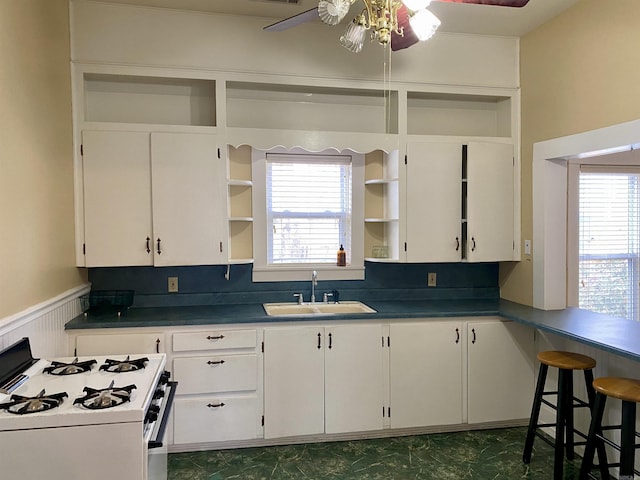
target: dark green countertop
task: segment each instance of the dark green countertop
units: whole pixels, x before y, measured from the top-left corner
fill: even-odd
[[[365,302],[378,312],[374,314],[328,315],[319,315],[311,317],[267,316],[261,304],[251,304],[142,308],[132,308],[120,317],[114,315],[80,315],[66,324],[66,330],[145,327],[170,327],[192,325],[218,325],[252,323],[278,323],[290,321],[320,321],[369,320],[480,316],[496,315],[549,332],[616,354],[635,360],[640,360],[640,323],[574,308],[561,310],[545,311],[503,300],[461,300],[457,301],[401,301]]]

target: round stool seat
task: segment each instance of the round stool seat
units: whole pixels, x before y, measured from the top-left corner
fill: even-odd
[[[616,377],[601,377],[594,380],[593,385],[595,390],[607,396],[619,399],[624,401],[637,403],[640,402],[640,380]]]
[[[540,353],[536,356],[540,362],[546,365],[557,368],[567,370],[586,370],[593,369],[596,365],[596,360],[588,356],[576,353],[563,351],[545,351]]]

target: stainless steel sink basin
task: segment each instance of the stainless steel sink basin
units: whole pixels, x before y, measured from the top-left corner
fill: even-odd
[[[349,314],[376,313],[376,311],[365,304],[357,301],[347,301],[338,303],[308,303],[298,304],[293,302],[277,303],[268,303],[262,304],[268,316],[305,316],[326,315]]]

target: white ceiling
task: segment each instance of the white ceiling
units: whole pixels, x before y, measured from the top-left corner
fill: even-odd
[[[578,2],[580,0],[530,0],[525,7],[517,8],[455,3],[445,3],[434,0],[429,9],[443,21],[439,31],[463,33],[472,33],[505,36],[521,36],[536,28]],[[300,0],[298,4],[285,4],[272,0],[106,0],[115,3],[230,14],[265,17],[265,26],[277,20],[292,16],[317,6],[317,0]],[[352,14],[359,12],[361,5],[352,6]],[[348,19],[354,16],[349,14]]]

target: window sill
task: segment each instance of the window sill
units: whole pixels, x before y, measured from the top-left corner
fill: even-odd
[[[253,267],[252,282],[293,281],[309,281],[311,278],[311,272],[315,270],[318,274],[318,281],[331,280],[364,280],[365,270],[365,266],[349,266],[343,267],[309,264],[311,265],[305,265],[269,267]]]

